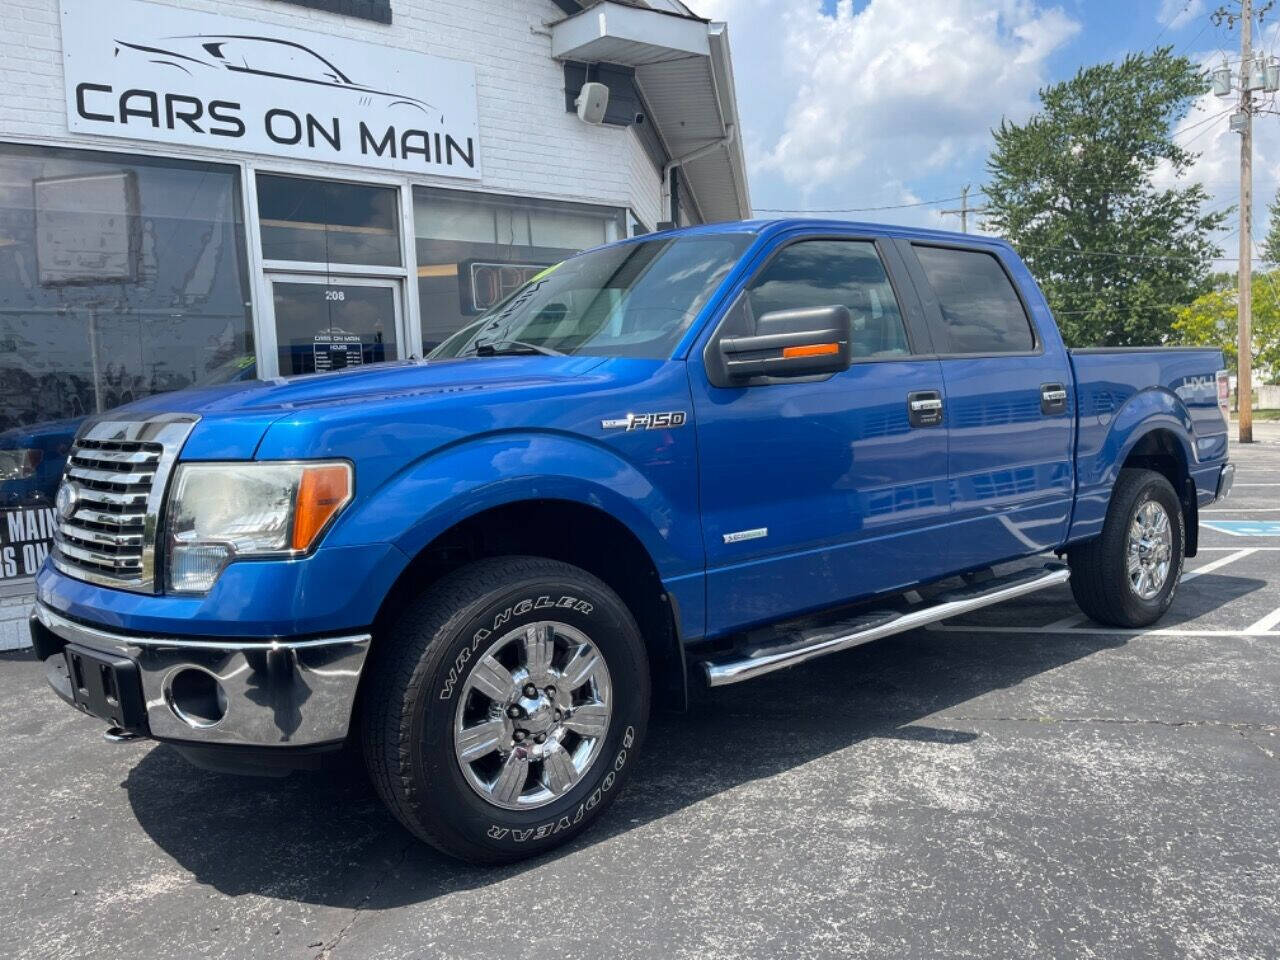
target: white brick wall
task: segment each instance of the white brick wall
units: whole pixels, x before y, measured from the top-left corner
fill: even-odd
[[[564,109],[562,67],[551,59],[545,24],[564,16],[550,0],[395,0],[393,24],[386,26],[261,0],[156,0],[166,5],[217,13],[394,46],[470,62],[476,66],[481,138],[482,190],[632,206],[652,227],[660,202],[660,182],[633,132],[623,128],[585,125]],[[143,142],[69,134],[66,125],[58,0],[6,0],[0,51],[0,139],[36,138],[81,145],[98,144],[109,149],[154,149]],[[243,156],[222,151],[166,147],[164,152],[215,157]],[[420,177],[414,181],[467,189],[475,184],[446,178]],[[101,0],[102,30],[110,30],[112,2]],[[327,165],[313,164],[320,175]]]

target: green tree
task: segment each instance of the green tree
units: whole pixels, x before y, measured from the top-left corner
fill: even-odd
[[[1280,263],[1280,192],[1275,199],[1268,205],[1269,217],[1269,224],[1268,231],[1262,242],[1259,252],[1264,259],[1273,264]]]
[[[1068,343],[1075,346],[1159,344],[1170,339],[1175,311],[1205,290],[1216,248],[1209,237],[1230,212],[1205,213],[1206,193],[1199,184],[1159,189],[1153,180],[1158,169],[1179,179],[1198,156],[1175,144],[1171,130],[1186,114],[1194,98],[1205,91],[1205,78],[1196,65],[1166,48],[1079,70],[1073,79],[1040,90],[1041,109],[1024,124],[1002,121],[989,162],[987,225],[1012,241],[1043,288]]]
[[[1182,341],[1190,344],[1216,346],[1222,349],[1232,372],[1237,369],[1237,279],[1235,274],[1219,274],[1214,277],[1214,289],[1203,294],[1189,305],[1179,310],[1173,326]],[[1254,272],[1253,278],[1251,331],[1255,369],[1273,381],[1280,372],[1280,271]]]

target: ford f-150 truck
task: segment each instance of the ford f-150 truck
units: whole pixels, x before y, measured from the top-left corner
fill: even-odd
[[[1066,349],[1039,289],[1010,245],[994,239],[838,222],[776,221],[717,225],[645,236],[585,252],[544,272],[420,361],[163,394],[87,422],[77,433],[57,496],[57,543],[39,576],[31,632],[50,684],[66,701],[110,724],[109,737],[152,736],[210,769],[277,772],[316,764],[342,746],[361,750],[376,789],[411,832],[458,857],[489,863],[539,852],[576,835],[605,810],[634,766],[653,700],[685,697],[691,683],[725,685],[1067,581],[1085,614],[1126,629],[1153,623],[1168,607],[1197,541],[1198,511],[1230,489],[1223,357],[1214,349]]]

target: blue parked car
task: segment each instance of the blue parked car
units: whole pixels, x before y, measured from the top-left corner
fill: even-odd
[[[446,852],[477,862],[500,862],[543,851],[576,835],[607,808],[634,767],[654,697],[682,699],[689,683],[725,685],[1067,581],[1087,615],[1120,628],[1152,624],[1170,607],[1185,558],[1196,553],[1198,512],[1230,489],[1222,355],[1211,349],[1066,350],[1040,291],[1011,247],[994,239],[843,222],[778,221],[725,224],[646,236],[586,252],[542,273],[424,359],[332,374],[196,389],[149,398],[82,426],[57,495],[57,546],[38,578],[32,637],[55,691],[112,726],[112,737],[153,736],[206,767],[277,772],[319,763],[326,751],[357,744],[379,793],[409,830]]]

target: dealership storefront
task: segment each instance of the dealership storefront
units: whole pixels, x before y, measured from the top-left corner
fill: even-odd
[[[578,250],[662,226],[743,217],[749,213],[725,25],[694,19],[677,0],[588,4],[570,0],[259,0],[199,5],[121,0],[20,0],[0,47],[0,80],[13,95],[0,102],[0,648],[16,644],[31,576],[49,550],[54,493],[68,443],[84,419],[150,394],[245,379],[313,374],[421,356],[534,274]],[[584,83],[602,83],[610,92],[603,115],[580,117],[575,101]]]

